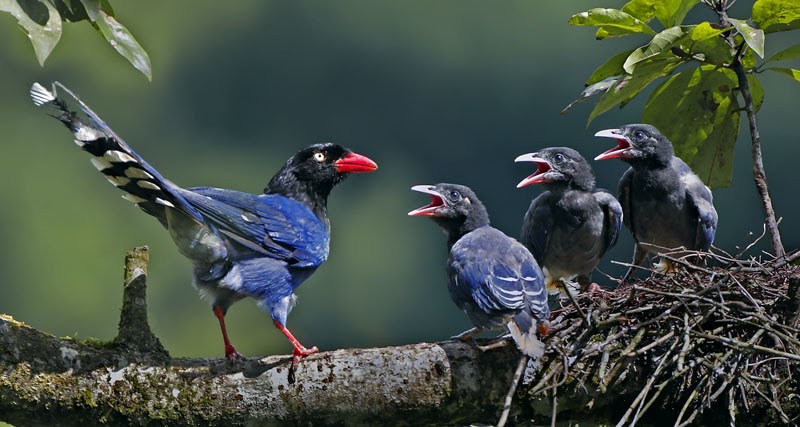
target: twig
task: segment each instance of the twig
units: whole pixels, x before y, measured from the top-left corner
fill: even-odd
[[[497,424],[497,427],[502,427],[506,424],[511,408],[512,401],[523,372],[529,359],[527,355],[522,355],[519,361],[512,380],[511,385],[505,398],[502,414]]]

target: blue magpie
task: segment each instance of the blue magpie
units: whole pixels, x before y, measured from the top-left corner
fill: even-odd
[[[517,157],[516,162],[534,162],[537,166],[537,171],[519,182],[517,189],[533,184],[541,184],[546,190],[534,199],[524,217],[521,234],[521,241],[532,253],[542,267],[550,294],[558,292],[559,283],[567,284],[574,276],[583,291],[591,284],[590,275],[602,257],[616,242],[622,223],[623,211],[617,199],[605,190],[595,188],[595,175],[590,165],[577,151],[566,147],[551,147]]]
[[[649,254],[671,253],[675,257],[686,256],[687,252],[671,252],[680,248],[691,251],[708,251],[713,241],[717,226],[718,216],[713,204],[712,192],[690,168],[684,161],[674,155],[673,144],[653,126],[645,124],[629,124],[616,129],[598,131],[595,136],[615,139],[619,145],[596,156],[595,161],[618,158],[631,165],[619,181],[619,198],[624,214],[624,222],[636,241],[632,265],[639,266]],[[669,271],[673,266],[665,259],[657,268]],[[633,273],[632,266],[624,276],[623,281],[627,280]]]
[[[544,346],[536,334],[546,332],[548,319],[550,313],[541,270],[530,252],[521,244],[490,225],[487,210],[471,189],[461,185],[443,183],[434,185],[416,185],[411,190],[429,194],[432,200],[430,204],[409,212],[409,216],[428,216],[446,232],[449,252],[447,264],[448,288],[451,299],[465,313],[476,328],[459,335],[459,339],[468,340],[476,333],[488,329],[507,327],[520,350],[526,355],[536,358],[543,356]]]
[[[227,310],[233,303],[246,297],[253,297],[259,307],[270,314],[274,324],[293,344],[293,366],[303,357],[318,351],[317,347],[305,348],[284,325],[295,302],[294,290],[328,258],[330,225],[327,213],[327,199],[330,191],[350,173],[373,172],[378,166],[370,159],[333,143],[311,145],[295,153],[270,180],[262,194],[250,194],[231,190],[207,187],[182,188],[166,179],[143,159],[82,101],[61,83],[54,83],[52,92],[36,82],[30,92],[35,105],[51,107],[53,117],[61,121],[74,135],[76,144],[92,155],[91,162],[110,183],[126,193],[124,197],[158,220],[168,231],[180,253],[193,263],[193,283],[203,298],[211,302],[212,309],[219,322],[228,359],[235,360],[241,356],[229,341],[224,320]],[[67,100],[79,107],[80,113],[68,107]],[[70,97],[62,98],[59,91]]]

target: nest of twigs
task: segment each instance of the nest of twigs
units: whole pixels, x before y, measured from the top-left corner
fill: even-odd
[[[587,412],[597,411],[603,415],[597,419],[616,421],[618,425],[743,425],[781,423],[792,425],[800,422],[800,303],[798,292],[800,285],[800,267],[791,265],[792,257],[767,262],[738,260],[718,253],[692,255],[703,258],[700,263],[679,259],[672,260],[683,266],[671,275],[654,275],[644,280],[635,280],[614,290],[582,294],[575,299],[578,307],[567,301],[553,324],[553,330],[548,339],[548,354],[528,390],[552,410],[552,422],[568,420],[577,411],[585,422]]]

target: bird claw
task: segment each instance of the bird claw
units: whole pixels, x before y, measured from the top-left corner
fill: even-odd
[[[293,367],[297,365],[301,359],[312,354],[318,353],[319,351],[318,347],[314,346],[310,348],[307,348],[303,346],[299,346],[294,348],[292,360],[292,365]]]
[[[679,269],[678,264],[671,261],[670,259],[663,258],[653,265],[654,271],[660,274],[671,276],[677,273]]]
[[[450,337],[451,340],[457,340],[463,342],[467,342],[467,343],[472,341],[474,336],[484,330],[481,328],[476,327],[465,331],[461,333]]]
[[[231,363],[244,359],[244,356],[237,351],[235,349],[233,346],[226,346],[225,351],[225,356]]]

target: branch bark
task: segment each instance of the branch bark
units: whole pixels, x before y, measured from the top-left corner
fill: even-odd
[[[744,108],[748,121],[751,139],[751,153],[753,161],[753,175],[755,184],[765,215],[766,226],[769,233],[775,258],[782,258],[786,256],[779,229],[776,215],[768,188],[766,173],[764,168],[760,134],[756,112],[746,72],[741,60],[745,46],[743,41],[743,45],[729,66],[737,76],[739,93],[740,91],[744,104]],[[728,21],[727,8],[734,3],[727,0],[718,0],[713,3],[712,7],[719,16],[720,23],[723,27],[732,28],[732,24]],[[736,47],[733,31],[729,31],[725,38],[732,48]]]
[[[294,382],[289,382],[290,355],[248,359],[232,364],[223,358],[209,359],[170,358],[146,324],[146,248],[128,254],[119,337],[107,343],[58,338],[34,329],[7,316],[0,315],[0,420],[20,425],[249,425],[327,424],[458,425],[497,422],[520,357],[513,345],[485,352],[462,342],[422,343],[396,347],[339,350],[311,355],[298,364]],[[735,277],[732,272],[718,269],[703,280],[691,269],[658,285],[654,278],[636,284],[638,299],[632,303],[628,289],[578,297],[592,323],[588,327],[573,306],[564,307],[547,340],[547,356],[527,366],[509,413],[510,424],[542,424],[554,418],[586,424],[613,424],[625,418],[631,423],[660,424],[680,413],[684,420],[717,425],[739,410],[739,422],[796,422],[800,409],[791,406],[800,376],[796,310],[800,268],[784,266],[779,269]]]
[[[508,388],[518,356],[513,348],[484,353],[470,345],[459,342],[423,343],[397,347],[338,350],[305,357],[296,370],[294,383],[289,382],[290,355],[251,359],[233,365],[225,359],[171,359],[148,326],[145,293],[148,255],[147,248],[138,248],[126,255],[125,282],[118,336],[110,342],[84,341],[56,337],[36,330],[8,316],[0,315],[0,420],[21,425],[147,425],[152,424],[201,425],[279,425],[287,423],[381,423],[389,421],[405,424],[449,422],[468,423],[477,420],[493,422]]]

